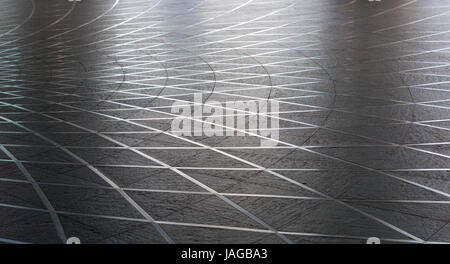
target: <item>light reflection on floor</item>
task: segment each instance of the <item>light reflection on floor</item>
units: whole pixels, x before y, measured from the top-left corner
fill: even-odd
[[[450,99],[449,86],[450,0],[384,0],[377,2],[358,0],[277,0],[190,1],[186,0],[110,0],[74,2],[47,0],[5,0],[0,2],[0,227],[0,243],[61,243],[74,236],[86,243],[363,243],[370,237],[379,237],[383,243],[450,243],[450,161]],[[207,102],[275,100],[279,103],[280,136],[278,146],[261,148],[258,137],[182,137],[173,135],[170,124],[177,115],[170,111],[174,101],[189,104],[199,92]]]

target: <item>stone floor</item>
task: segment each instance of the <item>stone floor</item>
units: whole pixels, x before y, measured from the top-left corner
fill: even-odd
[[[368,237],[379,237],[383,243],[450,243],[450,0],[196,0],[0,0],[0,243],[64,243],[70,237],[77,237],[84,243],[364,243]],[[280,109],[266,114],[244,110],[240,116],[247,123],[245,127],[214,126],[238,135],[213,136],[181,134],[171,127],[182,112],[174,112],[174,103],[191,109],[195,96],[202,95],[202,104],[223,103],[221,119],[230,108],[224,102],[278,103]],[[280,123],[266,130],[272,137],[260,129],[250,129],[250,119],[246,114]],[[189,121],[197,120],[196,124],[212,124],[194,114]],[[269,146],[261,145],[262,139],[276,143]]]

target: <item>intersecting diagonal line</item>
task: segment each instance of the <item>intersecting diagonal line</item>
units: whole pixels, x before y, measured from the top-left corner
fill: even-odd
[[[199,140],[185,138],[152,126],[138,123],[145,120],[170,120],[180,116],[165,111],[169,105],[142,107],[128,101],[147,99],[149,104],[157,99],[192,105],[192,101],[182,98],[198,93],[221,96],[249,102],[264,99],[277,101],[281,104],[303,109],[291,111],[279,111],[279,115],[328,112],[351,114],[366,118],[374,118],[398,125],[412,125],[448,131],[450,129],[434,123],[449,121],[447,117],[416,121],[363,113],[356,110],[294,102],[295,99],[317,98],[327,95],[384,101],[389,106],[421,106],[433,109],[450,110],[447,99],[410,101],[334,90],[325,91],[302,87],[334,81],[326,69],[336,67],[355,67],[351,63],[339,65],[336,55],[334,67],[325,67],[318,64],[290,68],[289,64],[314,62],[329,59],[329,54],[304,56],[303,51],[323,51],[320,34],[329,34],[321,26],[335,22],[303,27],[299,24],[331,11],[351,12],[354,6],[364,4],[355,0],[317,10],[299,17],[294,11],[301,3],[285,1],[273,3],[276,7],[227,22],[221,20],[237,15],[240,11],[269,4],[257,0],[219,5],[203,2],[194,5],[185,12],[170,13],[170,18],[187,17],[197,9],[207,7],[203,18],[181,26],[183,37],[171,39],[172,32],[160,17],[163,1],[150,2],[143,10],[133,11],[137,1],[113,0],[104,12],[77,26],[65,25],[66,29],[50,31],[48,39],[56,42],[40,46],[43,40],[18,42],[48,30],[61,23],[77,10],[75,3],[52,23],[18,38],[2,42],[0,46],[18,43],[13,47],[0,50],[1,57],[14,63],[15,67],[0,65],[0,82],[7,89],[0,90],[2,106],[46,118],[52,121],[18,121],[13,118],[14,112],[0,112],[0,119],[42,139],[53,148],[61,150],[73,158],[74,162],[48,162],[47,164],[78,164],[88,168],[108,184],[104,188],[116,190],[144,219],[78,213],[55,210],[40,188],[40,184],[86,188],[75,184],[40,183],[35,181],[23,163],[46,163],[39,161],[18,160],[8,148],[13,146],[42,147],[23,144],[1,144],[0,148],[9,159],[0,162],[14,162],[37,193],[47,209],[29,208],[7,204],[1,206],[46,212],[50,214],[60,238],[64,241],[65,233],[57,215],[68,215],[151,223],[168,244],[174,242],[161,226],[167,225],[253,232],[275,235],[287,243],[292,243],[288,236],[302,236],[336,238],[365,239],[359,236],[280,231],[229,198],[234,197],[248,197],[331,201],[338,204],[394,230],[409,239],[386,239],[386,241],[415,243],[431,242],[428,237],[421,237],[352,205],[354,201],[395,203],[402,204],[448,204],[450,196],[448,192],[396,175],[403,169],[383,170],[320,152],[323,147],[396,147],[450,160],[450,155],[419,148],[424,146],[445,145],[449,142],[438,142],[402,144],[337,128],[328,127],[325,122],[320,125],[284,117],[278,119],[296,125],[281,130],[319,129],[343,135],[354,136],[374,143],[363,145],[359,144],[307,146],[261,136],[258,131],[242,130],[221,125],[214,125],[262,139],[275,141],[281,146],[272,149],[299,150],[348,165],[361,171],[373,172],[442,196],[440,201],[415,200],[340,199],[283,175],[283,171],[309,171],[305,168],[283,169],[265,167],[227,152],[228,149],[253,149],[249,147],[211,146]],[[121,187],[99,170],[98,166],[127,167],[139,167],[134,165],[108,164],[98,165],[85,160],[70,150],[78,147],[59,144],[49,136],[28,127],[30,122],[42,122],[51,126],[52,122],[65,124],[80,130],[87,135],[94,135],[113,143],[114,147],[89,147],[93,149],[120,149],[129,150],[158,165],[141,167],[164,169],[172,171],[203,189],[198,192]],[[126,193],[130,191],[194,194],[217,197],[239,212],[260,225],[261,229],[218,225],[156,220]],[[263,172],[316,195],[312,196],[220,192],[191,176],[189,170],[255,171]],[[92,129],[61,117],[65,113],[79,113],[108,118],[106,123],[122,122],[145,130],[127,132],[163,134],[196,147],[135,147],[112,138],[112,133],[126,135],[126,131],[110,132]],[[148,149],[177,150],[184,149],[209,150],[249,166],[242,168],[225,168],[172,166],[142,150]],[[45,51],[47,55],[57,56],[56,65],[60,68],[51,73],[58,88],[42,90],[33,86],[48,84],[39,71],[25,73],[30,80],[21,80],[21,68],[32,67],[33,55],[20,56],[18,50],[30,48],[35,52]],[[435,86],[449,84],[447,74],[427,74],[420,72],[449,66],[445,63],[420,61],[412,69],[393,71],[389,73],[410,76],[420,75],[429,76],[432,81],[422,84],[398,86],[391,89],[413,88],[423,91],[448,92]],[[89,80],[102,82],[87,94],[77,82],[79,78],[67,70],[76,62],[100,52],[111,53],[115,58],[115,67],[108,61],[99,61],[88,66],[98,68],[89,71]],[[442,11],[423,17],[410,19],[371,30],[371,34],[388,38],[395,31],[447,17],[450,11]],[[405,51],[399,55],[362,60],[361,65],[373,63],[381,64],[389,61],[410,62],[411,58],[437,53],[447,54],[450,47],[430,45],[429,49]],[[392,6],[376,10],[369,16],[348,17],[349,22],[342,25],[349,27],[411,8],[424,3],[416,0],[408,0]],[[381,49],[444,35],[450,31],[444,29],[438,32],[427,32],[368,46],[367,50]],[[0,36],[7,36],[28,23],[35,13],[36,3],[30,0],[32,9],[24,21]],[[107,25],[78,36],[69,34],[86,28],[95,23]],[[33,110],[33,105],[62,106],[66,111]],[[136,110],[163,117],[132,118],[132,113]],[[273,89],[289,93],[307,93],[302,95],[271,97]],[[299,80],[285,84],[273,84],[271,78],[286,78]],[[129,111],[129,117],[118,117],[108,111]],[[76,105],[79,100],[96,104],[88,109]],[[270,85],[251,82],[255,78],[270,79]],[[213,85],[211,90],[199,91],[195,85]],[[119,107],[107,109],[97,108],[103,102]],[[46,92],[46,97],[29,95],[25,92]],[[22,243],[12,239],[0,238],[3,243]],[[144,93],[151,88],[159,91],[155,96]],[[209,73],[215,75],[211,81],[200,76]],[[208,70],[191,70],[188,66],[201,68],[207,64]],[[255,62],[236,63],[235,59],[249,59]],[[273,73],[268,70],[268,66],[284,70]],[[240,111],[242,115],[259,115],[249,111]],[[210,124],[204,120],[191,117],[193,121]],[[429,171],[449,171],[445,168],[434,168]],[[14,103],[14,99],[29,101],[30,103]],[[164,94],[169,88],[179,93]],[[66,96],[72,100],[60,101],[60,96]],[[82,45],[70,45],[83,39]],[[266,99],[257,93],[270,94]],[[385,75],[377,72],[365,76]],[[146,35],[149,30],[154,30],[156,34]],[[351,34],[346,41],[359,36]],[[162,69],[166,76],[157,76]],[[191,64],[178,65],[181,60]],[[228,88],[216,89],[217,84]],[[0,178],[0,182],[14,180]],[[113,95],[124,96],[114,100]],[[269,118],[273,115],[258,113]],[[252,71],[259,67],[265,71]],[[125,84],[132,88],[119,88]],[[169,70],[177,74],[169,76]],[[303,36],[307,41],[298,41]],[[294,48],[288,43],[297,43]],[[167,37],[170,41],[159,41]],[[177,83],[168,84],[169,79]],[[320,168],[310,171],[324,171]],[[150,21],[140,21],[148,17]],[[215,69],[216,65],[225,69]],[[433,66],[422,67],[427,63]],[[75,57],[71,52],[76,49]],[[440,230],[448,223],[443,223]],[[121,81],[114,80],[123,77]]]

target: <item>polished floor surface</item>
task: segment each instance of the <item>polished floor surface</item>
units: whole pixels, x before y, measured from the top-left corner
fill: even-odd
[[[94,0],[0,0],[0,243],[64,243],[70,237],[77,237],[84,243],[364,243],[368,237],[379,237],[383,243],[449,243],[450,236],[450,0]],[[211,101],[275,101],[279,103],[278,117],[280,128],[277,146],[260,146],[260,137],[250,130],[246,136],[180,136],[171,129],[174,103],[191,105],[195,94],[202,94],[205,105]]]

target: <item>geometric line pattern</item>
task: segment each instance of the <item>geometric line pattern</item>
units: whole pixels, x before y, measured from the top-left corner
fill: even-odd
[[[204,1],[170,0],[108,0],[96,1],[2,0],[0,8],[0,243],[65,243],[68,237],[79,237],[83,243],[365,243],[368,237],[379,237],[383,243],[450,243],[450,238],[450,4],[449,0],[408,0],[372,2],[363,0],[315,1],[284,0]],[[280,123],[278,145],[271,147],[260,146],[260,140],[269,139],[258,130],[221,127],[246,136],[181,136],[171,129],[172,121],[181,115],[171,111],[174,103],[193,107],[196,94],[202,94],[204,106],[213,102],[254,101],[278,102],[279,112],[265,114]],[[207,119],[193,115],[192,121],[208,125]],[[265,115],[243,110],[238,116]]]

